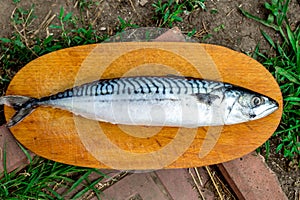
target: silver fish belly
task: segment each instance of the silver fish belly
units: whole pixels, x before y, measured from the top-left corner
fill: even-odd
[[[71,88],[59,93],[38,99],[22,96],[8,96],[0,97],[0,104],[5,104],[12,107],[16,110],[15,114],[7,124],[8,127],[14,126],[39,106],[49,106],[69,111],[75,114],[89,119],[117,124],[159,126],[192,127],[226,125],[235,124],[249,121],[259,119],[268,115],[278,109],[278,103],[274,100],[268,97],[246,89],[226,83],[200,79],[190,77],[170,76],[140,76],[136,77],[126,77],[110,79],[103,79]]]

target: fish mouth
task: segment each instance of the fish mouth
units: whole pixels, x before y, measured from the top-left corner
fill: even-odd
[[[260,113],[256,115],[257,116],[253,119],[259,119],[265,117],[274,112],[279,108],[279,104],[275,101],[274,100],[274,105],[266,109]]]

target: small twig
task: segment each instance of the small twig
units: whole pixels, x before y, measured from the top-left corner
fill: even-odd
[[[284,169],[280,167],[280,165],[275,162],[273,163],[282,171],[284,171]]]
[[[215,187],[218,194],[221,200],[223,200],[224,199],[221,194],[216,183],[212,174],[209,168],[210,167],[205,166],[206,169],[213,183],[214,187]]]
[[[14,15],[16,11],[17,7],[15,7],[12,12],[10,18],[12,21],[14,19]]]
[[[97,21],[98,19],[101,15],[104,8],[104,5],[101,6],[97,6],[97,10],[96,8],[97,13],[95,18],[94,19],[91,24],[92,24],[93,27],[94,25]],[[99,0],[99,5],[102,4],[103,0],[101,0],[100,2]]]
[[[50,17],[50,16],[52,12],[51,13],[51,9],[46,16],[43,21],[39,26],[39,27],[30,37],[30,38],[34,38],[34,36],[35,36],[42,30],[47,28],[54,19],[56,16],[56,14],[55,14]]]
[[[78,4],[78,0],[76,1],[75,2],[73,8],[76,8]]]
[[[198,183],[195,178],[192,172],[191,173],[191,168],[189,168],[189,172],[193,180],[193,181],[195,184],[198,191],[199,192],[202,199],[205,200],[204,196],[198,184]],[[195,168],[194,169],[195,171]]]
[[[203,28],[195,34],[195,37],[200,38],[204,35],[208,33],[208,31],[204,22],[202,20],[202,24]]]
[[[229,11],[226,15],[227,18],[235,9],[234,7],[233,9]]]
[[[33,12],[33,9],[31,8],[29,13],[23,25],[24,25],[25,28],[27,27],[27,24]],[[29,26],[31,24],[33,20],[28,24]],[[27,29],[25,29],[25,30],[26,30]]]
[[[228,195],[230,195],[234,200],[235,198],[233,194],[232,194],[230,190],[229,190],[221,179],[217,176],[216,177],[218,181],[221,185],[221,187],[226,195],[226,191]]]
[[[208,32],[206,26],[204,22],[202,21],[203,30],[206,32]]]
[[[20,31],[15,23],[13,23],[13,26],[18,33],[21,37],[22,38],[24,43],[25,43],[25,45],[33,54],[33,56],[34,54],[37,58],[38,56],[30,47],[28,43],[28,41],[26,35],[26,27],[27,27],[26,23],[22,25],[23,29]],[[13,17],[16,10],[16,8],[15,8],[12,13],[11,15],[11,19],[13,22]],[[25,21],[25,22],[28,21],[29,16],[31,15],[30,13],[32,13],[32,8],[30,12],[29,15]]]
[[[0,60],[1,61],[9,50],[10,49],[6,49],[6,51],[1,55]],[[1,159],[0,158],[0,160],[1,160]]]
[[[62,185],[64,182],[64,180],[59,181],[61,182],[56,182],[52,189],[54,190],[54,191],[58,189],[60,185]]]
[[[203,183],[200,175],[197,168],[194,168],[195,171],[201,186],[202,187],[203,187]]]
[[[134,5],[132,1],[133,0],[129,0],[130,3],[132,8],[133,8],[134,12],[137,13]]]

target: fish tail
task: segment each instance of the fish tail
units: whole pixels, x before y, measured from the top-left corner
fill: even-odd
[[[15,125],[21,121],[28,115],[32,112],[39,106],[39,102],[38,99],[24,96],[19,96],[9,95],[11,96],[6,96],[0,97],[0,105],[4,105],[3,104],[14,108],[16,111],[13,117],[7,122],[6,127],[11,127]]]

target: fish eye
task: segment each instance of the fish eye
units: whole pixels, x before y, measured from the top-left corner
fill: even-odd
[[[264,103],[264,99],[257,96],[254,96],[251,100],[251,105],[254,107],[258,106]]]

